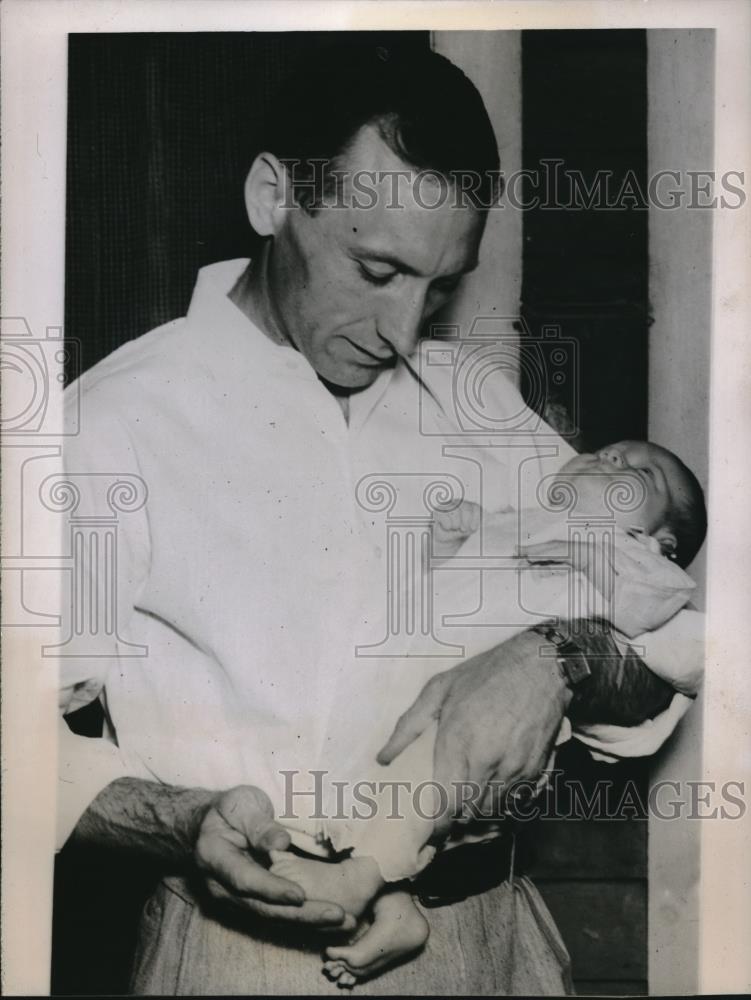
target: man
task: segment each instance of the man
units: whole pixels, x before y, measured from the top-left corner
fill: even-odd
[[[327,900],[305,899],[300,887],[269,872],[265,855],[291,842],[274,815],[290,747],[311,765],[320,758],[336,675],[360,641],[364,613],[383,581],[383,555],[363,509],[355,503],[356,486],[371,474],[459,473],[461,462],[445,462],[440,433],[421,435],[417,411],[437,429],[447,417],[422,389],[411,359],[429,317],[445,303],[477,261],[488,205],[495,195],[498,160],[494,136],[478,93],[461,72],[434,53],[405,63],[394,53],[378,50],[339,55],[306,70],[278,99],[265,151],[254,160],[244,189],[248,219],[263,243],[253,261],[217,264],[201,272],[187,317],[125,346],[83,377],[80,434],[67,450],[67,469],[92,505],[106,474],[149,490],[144,506],[123,517],[116,567],[117,624],[104,629],[112,644],[108,655],[62,661],[65,712],[100,697],[105,707],[109,740],[78,740],[63,731],[60,837],[141,851],[162,859],[169,874],[145,912],[133,984],[135,993],[309,993],[328,988],[318,973],[321,933],[351,931],[353,918]],[[435,777],[446,784],[465,777],[535,778],[546,763],[571,694],[553,662],[537,657],[538,640],[472,660],[433,682],[401,721],[384,755],[391,760],[434,718],[439,719]],[[510,914],[492,892],[432,911],[429,949],[413,963],[373,982],[372,991],[465,993],[556,992],[563,982],[554,949],[540,949],[522,986],[509,973]],[[113,581],[98,579],[87,584],[95,595]],[[464,186],[457,171],[480,182]]]

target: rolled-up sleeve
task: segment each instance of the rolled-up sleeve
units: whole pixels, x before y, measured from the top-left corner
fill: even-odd
[[[601,724],[578,727],[573,734],[575,738],[586,745],[595,759],[606,762],[613,762],[626,758],[650,756],[657,752],[674,731],[680,721],[693,703],[693,699],[676,692],[667,709],[653,719],[649,719],[639,725],[630,727]]]
[[[56,838],[56,850],[60,850],[69,838],[81,817],[90,804],[107,785],[120,778],[130,776],[132,772],[115,744],[104,738],[88,738],[75,735],[61,716],[59,723],[58,746],[58,792]]]
[[[669,707],[657,716],[637,726],[594,725],[577,727],[572,736],[587,746],[595,759],[611,763],[624,758],[649,756],[657,752],[672,734],[693,703],[702,683],[704,672],[704,645],[705,615],[701,612],[686,609],[681,611],[662,626],[633,640],[632,644],[652,671],[676,689]]]
[[[118,666],[118,638],[110,626],[97,636],[96,655],[66,655],[71,644],[64,642],[58,658],[59,680],[58,781],[56,849],[60,851],[87,807],[109,783],[124,776],[139,776],[112,739],[78,736],[71,731],[63,717],[99,698],[105,686],[108,672]],[[62,603],[64,628],[71,636],[77,586],[90,596],[93,606],[103,610],[112,596],[106,592],[114,583],[117,628],[126,628],[140,591],[148,575],[148,530],[146,514],[144,508],[122,520],[118,527],[116,573],[113,581],[95,570],[96,562],[89,547],[97,544],[82,531],[77,539],[81,549],[75,553],[76,571],[64,573]],[[65,477],[75,485],[79,511],[93,508],[104,477],[139,476],[138,463],[125,428],[106,404],[106,387],[94,386],[92,393],[84,392],[80,432],[67,441],[64,451]]]

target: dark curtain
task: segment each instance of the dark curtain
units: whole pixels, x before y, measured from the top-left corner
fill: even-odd
[[[590,450],[618,440],[646,438],[648,386],[648,210],[642,196],[647,189],[647,113],[646,32],[642,30],[563,30],[522,32],[522,158],[524,170],[538,173],[539,183],[526,188],[527,205],[535,193],[541,201],[523,213],[522,387],[531,406],[539,402],[540,389],[553,408],[549,415],[580,450]],[[548,821],[527,834],[542,856],[532,871],[571,952],[577,993],[604,995],[647,993],[647,829],[643,810],[626,811],[611,823],[584,819]],[[643,803],[649,788],[649,762],[641,760],[599,766],[578,745],[568,744],[557,757],[566,779],[591,794],[596,787],[607,787],[614,803],[631,788]],[[525,352],[535,352],[545,341],[546,385],[525,378]],[[565,175],[574,173],[581,181],[578,195]]]
[[[243,208],[243,182],[259,146],[262,120],[270,95],[302,54],[331,44],[332,40],[420,49],[429,46],[429,32],[340,32],[246,33],[71,35],[69,42],[69,92],[65,334],[81,343],[81,370],[87,369],[122,343],[186,312],[198,268],[212,261],[250,256],[255,242]]]
[[[648,211],[640,196],[647,190],[647,115],[646,32],[642,30],[566,31],[527,31],[522,34],[523,167],[549,177],[551,190],[556,169],[560,175],[558,202],[567,202],[572,193],[563,173],[576,171],[586,190],[593,192],[592,208],[583,197],[572,208],[551,207],[542,183],[540,204],[524,212],[522,312],[534,341],[556,329],[565,345],[565,360],[555,378],[561,378],[560,390],[553,381],[547,387],[550,398],[566,409],[580,432],[581,444],[593,448],[624,439],[647,437]]]

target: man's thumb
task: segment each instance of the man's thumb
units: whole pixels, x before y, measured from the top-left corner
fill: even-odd
[[[382,765],[389,764],[426,729],[431,722],[438,718],[450,681],[450,671],[436,675],[428,681],[412,705],[399,719],[388,741],[377,754],[376,761]]]
[[[273,847],[283,851],[289,844],[289,835],[274,818],[273,806],[269,797],[263,790],[255,786],[246,785],[233,787],[222,795],[216,806],[218,812],[229,826],[244,835],[250,845],[257,849],[267,850]]]

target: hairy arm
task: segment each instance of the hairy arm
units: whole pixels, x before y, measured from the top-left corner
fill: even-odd
[[[72,835],[71,842],[110,846],[137,851],[159,860],[180,865],[190,862],[200,826],[212,803],[215,794],[203,789],[177,788],[135,778],[124,777],[111,782],[96,797],[81,817]]]
[[[355,920],[338,905],[325,901],[306,900],[304,890],[294,882],[270,872],[267,859],[271,850],[285,850],[290,844],[289,834],[274,818],[272,804],[264,792],[253,786],[239,786],[222,792],[172,787],[135,778],[119,778],[103,788],[82,815],[73,833],[74,842],[134,850],[181,868],[188,868],[200,874],[207,894],[221,904],[252,911],[260,916],[326,928],[352,929]]]

